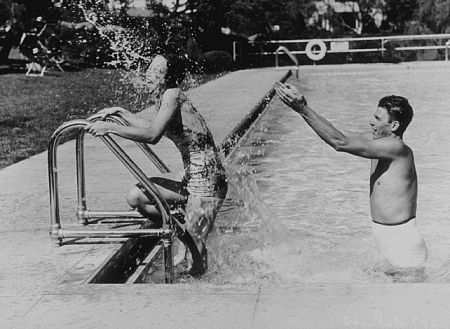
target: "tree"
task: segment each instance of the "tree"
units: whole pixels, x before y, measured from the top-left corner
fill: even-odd
[[[386,8],[387,20],[392,23],[394,27],[393,32],[396,33],[405,33],[405,28],[408,22],[414,19],[414,15],[418,4],[416,0],[387,0],[386,3]]]
[[[435,33],[441,33],[448,32],[450,25],[450,0],[419,0],[418,7],[416,11],[416,15],[419,21],[423,23]]]
[[[309,13],[307,13],[314,4],[314,1],[304,0],[306,1],[286,0],[259,0],[255,1],[249,0],[237,0],[231,6],[230,10],[225,16],[227,25],[233,30],[244,35],[251,35],[258,34],[265,39],[289,39],[305,37],[308,33],[305,21]],[[273,29],[276,25],[280,29]]]

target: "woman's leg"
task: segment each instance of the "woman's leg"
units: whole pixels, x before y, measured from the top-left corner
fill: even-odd
[[[188,261],[190,269],[189,270],[190,274],[195,275],[203,274],[207,269],[207,258],[206,241],[209,234],[212,231],[217,214],[224,201],[224,198],[195,196],[197,195],[190,195],[186,207],[186,229],[190,234],[199,252],[201,257],[193,257]]]
[[[164,177],[154,177],[150,178],[150,181],[155,184],[159,191],[170,206],[182,205],[183,209],[187,201],[188,193],[185,188],[185,184],[175,179],[174,180],[172,175],[167,175]],[[138,184],[127,193],[127,201],[131,207],[136,208],[140,214],[146,217],[159,226],[162,225],[162,218],[160,213],[155,204],[154,200],[150,200],[149,196],[147,196],[143,187]],[[174,245],[174,265],[176,266],[182,263],[186,257],[186,246],[177,239],[176,238]]]
[[[215,220],[217,214],[224,201],[227,190],[226,186],[219,191],[224,196],[216,197],[209,197],[194,195],[187,192],[185,184],[179,181],[171,179],[166,177],[152,177],[150,179],[156,186],[169,205],[178,205],[187,203],[185,212],[186,228],[198,250],[200,257],[192,257],[188,262],[189,272],[193,275],[199,275],[204,273],[207,268],[207,259],[206,240],[213,227]],[[127,196],[127,200],[130,205],[138,210],[142,215],[147,217],[156,223],[161,224],[161,216],[154,203],[140,188],[136,186],[130,190]],[[178,251],[174,261],[176,265],[184,260],[186,252],[185,246],[178,242]],[[185,244],[187,243],[181,238]]]
[[[188,193],[183,182],[172,179],[173,175],[168,175],[165,177],[151,177],[150,181],[155,184],[162,196],[170,206],[175,205],[183,205],[187,202]],[[161,215],[156,206],[154,200],[152,200],[150,195],[148,195],[141,185],[137,183],[128,193],[126,199],[130,206],[137,209],[139,213],[157,223],[161,224]]]

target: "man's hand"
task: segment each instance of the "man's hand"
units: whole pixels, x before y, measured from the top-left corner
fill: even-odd
[[[95,122],[87,125],[84,129],[86,131],[90,134],[96,137],[101,136],[103,136],[111,132],[111,124],[107,122],[99,121]]]
[[[304,108],[307,104],[306,100],[300,93],[297,88],[292,85],[288,84],[284,84],[280,82],[275,82],[275,89],[278,95],[283,102],[289,106],[295,111],[301,113]]]
[[[108,116],[110,115],[119,114],[125,111],[126,110],[120,107],[111,107],[109,108],[105,108],[99,111],[98,114],[102,115],[102,119],[104,119]]]

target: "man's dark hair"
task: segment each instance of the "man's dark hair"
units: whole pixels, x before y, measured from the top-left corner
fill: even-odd
[[[395,120],[399,122],[400,126],[395,133],[398,135],[402,135],[410,123],[413,117],[413,110],[409,103],[407,99],[403,97],[394,95],[389,95],[391,96],[386,96],[380,99],[378,106],[379,107],[386,109],[390,117],[390,121]]]
[[[178,86],[184,79],[186,75],[187,66],[186,59],[183,57],[171,54],[167,54],[162,56],[167,60],[167,72],[165,76],[165,83],[168,88],[174,88]]]

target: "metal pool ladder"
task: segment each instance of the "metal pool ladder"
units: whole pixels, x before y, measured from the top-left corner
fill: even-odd
[[[194,242],[182,223],[176,219],[168,204],[156,187],[144,173],[111,136],[107,135],[98,137],[142,185],[146,192],[151,195],[162,218],[162,228],[146,228],[148,220],[135,211],[94,211],[88,210],[86,202],[84,153],[84,140],[85,132],[83,128],[89,123],[102,119],[97,114],[85,120],[81,119],[72,120],[64,123],[56,129],[50,140],[48,148],[48,169],[50,204],[50,217],[51,221],[50,234],[53,241],[62,245],[63,239],[70,238],[127,238],[156,237],[162,242],[164,259],[165,283],[174,283],[174,272],[172,248],[175,235],[181,236],[194,257],[201,257]],[[94,223],[141,223],[140,229],[104,229],[64,230],[61,224],[59,208],[58,185],[57,150],[61,135],[70,131],[77,131],[76,146],[77,188],[78,205],[76,213],[79,222],[85,226]],[[136,142],[138,146],[163,174],[170,170],[163,162],[150,148],[147,144]],[[117,116],[108,116],[107,119],[118,124],[129,125],[127,121]]]
[[[275,52],[275,67],[278,68],[279,66],[279,53],[282,52],[283,52],[288,55],[291,60],[293,61],[296,66],[296,76],[297,80],[299,77],[299,64],[297,58],[290,52],[288,48],[284,46],[279,46]]]

